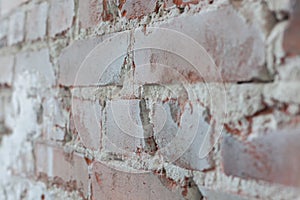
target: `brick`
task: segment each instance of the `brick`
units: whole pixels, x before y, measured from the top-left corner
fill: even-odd
[[[118,1],[114,0],[103,0],[102,2],[103,7],[101,16],[103,21],[112,21],[118,18],[119,16],[119,8],[122,7],[123,4],[125,0]]]
[[[287,29],[284,34],[283,43],[283,47],[286,52],[290,54],[300,54],[300,43],[299,39],[300,33],[300,3],[297,1],[295,1],[295,6],[293,7],[293,11],[291,15],[291,18],[290,23]]]
[[[98,0],[80,0],[79,3],[79,7],[78,14],[80,26],[82,28],[86,28],[95,27],[101,20],[101,15],[103,11],[103,6],[102,1]]]
[[[299,127],[292,127],[261,134],[256,134],[255,136],[251,137],[244,141],[237,139],[229,135],[223,135],[221,147],[222,163],[223,170],[227,175],[236,176],[246,179],[252,179],[268,181],[269,182],[298,187],[300,186],[299,175],[300,177],[300,162],[296,152],[298,152],[300,148],[299,142],[298,141],[300,137],[299,132]]]
[[[71,28],[73,22],[74,12],[74,1],[72,0],[52,0],[50,5],[49,14],[49,34],[52,38],[53,37],[57,34],[59,34]]]
[[[230,193],[228,192],[217,190],[208,189],[201,187],[200,186],[200,190],[204,200],[249,200],[254,198],[245,197],[244,195]]]
[[[61,147],[57,147],[51,146],[41,143],[36,143],[34,150],[35,153],[36,175],[41,177],[45,175],[53,180],[52,181],[60,187],[65,187],[69,186],[71,190],[77,190],[85,196],[88,194],[89,182],[88,166],[85,160],[82,156],[75,153],[71,154],[65,153]],[[74,180],[77,184],[71,184]]]
[[[42,122],[43,128],[43,139],[46,140],[64,141],[65,139],[66,134],[68,130],[69,116],[69,112],[70,108],[67,107],[67,105],[68,97],[62,97],[58,98],[50,97],[43,101],[43,117],[43,124]]]
[[[92,192],[93,196],[92,199],[124,199],[124,198],[133,200],[144,199],[183,199],[181,192],[179,188],[173,187],[168,188],[163,185],[160,179],[156,176],[150,173],[128,173],[116,170],[108,167],[100,163],[96,162],[93,164],[92,175]]]
[[[22,11],[17,11],[12,15],[11,15],[9,19],[8,36],[8,45],[12,45],[23,41],[24,37],[24,31],[25,13]]]
[[[50,61],[50,57],[48,49],[42,49],[38,51],[27,52],[23,52],[16,55],[16,66],[15,71],[16,75],[18,75],[25,71],[28,71],[38,73],[48,86],[53,85],[54,85],[56,80],[55,79],[54,70],[52,65]]]
[[[195,4],[198,4],[199,2],[199,0],[164,0],[165,6],[167,8],[169,8],[173,6],[174,5],[178,7],[183,7]]]
[[[167,52],[169,51],[143,49],[135,52],[134,56],[134,60],[136,68],[134,72],[135,83],[142,85],[147,84],[172,84],[179,83],[184,84],[200,82],[204,81],[200,74],[188,61],[173,53]],[[136,41],[142,42],[144,38],[143,37],[148,37],[144,35],[141,37],[136,37]],[[165,76],[166,73],[169,76]],[[207,60],[207,58],[203,58]]]
[[[92,49],[96,47],[96,45],[100,43],[102,40],[91,39],[89,40],[77,41],[73,43],[68,47],[64,49],[63,50],[59,58],[59,76],[58,80],[59,84],[68,86],[73,85],[74,85],[76,77],[76,74],[80,68],[81,63],[83,62],[85,58]]]
[[[262,79],[264,80],[269,78],[268,73],[264,65],[265,61],[265,44],[260,29],[253,25],[246,23],[244,18],[237,14],[235,10],[229,6],[225,6],[216,11],[205,11],[192,15],[184,15],[162,22],[159,27],[172,29],[179,32],[187,35],[203,46],[206,51],[211,55],[216,65],[220,68],[222,77],[224,81],[245,81],[255,79]],[[202,77],[206,80],[210,78],[212,68],[205,69],[205,66],[201,66],[202,70]],[[173,42],[173,50],[178,45],[177,50],[179,50],[190,45],[195,45],[195,43],[191,44],[183,44],[179,42],[170,40],[169,43]],[[143,43],[139,44],[138,37],[135,41],[137,45],[135,46],[143,45]],[[158,37],[157,37],[157,42],[163,39]],[[155,63],[163,62],[164,61],[158,60]],[[145,37],[150,37],[154,34],[150,34]],[[188,56],[192,57],[194,55],[190,53]],[[162,45],[168,41],[164,41],[164,43],[160,42]],[[186,52],[194,52],[192,50],[188,51]],[[207,56],[205,61],[208,62]],[[221,21],[217,19],[225,19]]]
[[[47,19],[48,11],[48,4],[47,2],[43,2],[43,3],[35,5],[34,6],[30,11],[29,10],[27,15],[26,22],[26,39],[31,40],[41,39],[45,36],[46,32]]]
[[[101,138],[102,128],[101,123],[102,125],[102,108],[99,103],[98,101],[81,100],[73,98],[72,103],[72,111],[75,127],[82,141],[84,146],[90,149],[97,150],[101,149],[101,142],[100,144]]]
[[[9,14],[10,12],[19,6],[23,3],[27,2],[29,0],[1,0],[0,5],[1,3],[0,8],[1,9],[0,14],[3,16]]]
[[[11,85],[12,83],[14,59],[14,56],[10,55],[8,56],[0,56],[0,72],[1,70],[0,79],[0,84],[6,84]]]
[[[161,105],[161,106],[155,105],[152,117],[155,140],[160,153],[164,156],[166,160],[173,162],[182,167],[195,170],[204,170],[213,166],[213,165],[210,153],[204,157],[200,157],[200,151],[209,153],[211,145],[210,142],[211,135],[210,124],[204,120],[206,120],[205,112],[203,108],[199,107],[195,104],[186,105],[180,109],[175,102],[170,101]]]
[[[106,151],[110,151],[119,153],[123,152],[127,153],[136,152],[140,149],[145,149],[146,147],[143,128],[142,123],[140,116],[140,100],[113,100],[106,103],[105,111],[106,115],[106,120],[104,123],[105,132],[103,144]]]
[[[0,19],[0,47],[6,46],[7,44],[8,27],[8,22],[10,21],[2,19],[1,21]]]
[[[112,40],[106,41],[104,45],[99,48],[94,48],[108,37],[113,35],[107,35],[106,37],[102,37],[95,39],[84,40],[75,42],[71,45],[65,49],[64,49],[59,58],[59,84],[64,85],[71,86],[87,86],[119,84],[121,80],[121,76],[120,75],[127,49],[128,46],[127,35],[123,35],[122,37],[117,40]],[[112,48],[116,45],[118,45],[118,49]],[[102,68],[98,67],[102,65]],[[85,60],[86,56],[88,58]]]
[[[155,11],[157,2],[159,1],[155,0],[147,1],[139,0],[126,0],[121,10],[122,16],[124,16],[128,19],[140,18],[151,13]]]

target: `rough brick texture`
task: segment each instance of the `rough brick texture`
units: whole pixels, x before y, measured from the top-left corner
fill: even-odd
[[[250,178],[294,186],[299,186],[300,183],[298,178],[300,173],[299,160],[293,156],[293,152],[298,151],[300,147],[298,142],[299,132],[299,128],[290,128],[288,129],[280,130],[263,134],[257,136],[245,141],[239,141],[230,136],[225,135],[222,144],[222,155],[224,172],[229,175],[238,176],[244,178]]]
[[[0,199],[67,199],[102,200],[107,199],[154,200],[158,199],[213,200],[228,200],[277,199],[292,200],[300,198],[300,159],[298,155],[300,148],[299,138],[300,110],[300,40],[299,33],[300,3],[295,0],[268,0],[262,1],[234,0],[43,0],[0,0]]]

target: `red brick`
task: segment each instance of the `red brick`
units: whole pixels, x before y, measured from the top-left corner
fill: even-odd
[[[114,0],[102,0],[102,11],[101,16],[103,21],[112,21],[119,17],[119,10],[122,6],[126,0],[122,0],[118,1]]]
[[[72,0],[52,0],[50,5],[49,14],[48,24],[49,26],[49,32],[48,34],[52,37],[65,31],[72,27],[71,26],[73,22],[74,10],[74,1]]]
[[[285,32],[283,42],[283,47],[287,53],[292,54],[300,54],[300,2],[296,1],[295,2],[295,6],[293,7],[293,11],[291,15],[291,18],[289,26]]]
[[[183,199],[181,193],[181,189],[174,186],[171,186],[168,188],[163,185],[160,179],[156,176],[150,173],[128,173],[112,169],[100,163],[97,162],[93,164],[92,175],[92,192],[93,196],[92,199],[128,199],[132,200],[147,199]]]
[[[165,2],[165,7],[168,8],[173,6],[174,5],[178,7],[183,7],[188,6],[194,4],[198,4],[199,2],[199,0],[164,0]]]
[[[162,35],[156,37],[156,41],[162,45],[173,44],[170,49],[180,50],[191,46],[192,45],[202,45],[207,52],[211,55],[216,64],[220,69],[224,81],[245,81],[255,79],[268,79],[268,73],[265,67],[265,48],[264,39],[262,35],[262,30],[253,25],[246,23],[244,18],[238,14],[234,9],[229,6],[225,6],[215,11],[205,11],[192,15],[182,15],[178,17],[167,20],[161,23],[160,27],[172,29],[181,33],[185,34],[195,40],[193,43],[183,43],[184,36],[180,39],[175,40],[169,35],[169,39],[163,39]],[[151,30],[152,33],[146,34],[141,41],[142,36],[135,34],[135,46],[138,47],[148,45],[144,42],[146,37],[154,37],[154,31]],[[210,70],[216,70],[203,64],[203,66],[199,66],[202,70],[202,77],[206,79],[210,78],[212,73]],[[194,50],[189,49],[184,52],[189,52],[188,57],[196,57]],[[161,58],[157,60],[154,60],[154,63],[164,63]],[[178,66],[179,70],[183,68],[183,66]],[[184,57],[188,62],[192,61]],[[147,58],[149,63],[151,57]],[[206,58],[206,62],[208,62],[207,56]],[[174,63],[176,69],[177,65]],[[221,21],[218,19],[224,19]]]
[[[88,193],[89,183],[88,166],[86,160],[82,156],[75,153],[69,154],[64,152],[63,147],[55,147],[40,143],[36,143],[34,151],[35,153],[36,175],[41,177],[45,175],[51,179],[56,184],[58,184],[58,186],[65,187],[73,181],[75,181],[76,185],[71,186],[70,190],[77,190],[82,192],[86,197]]]
[[[143,1],[145,0],[126,0],[121,10],[122,16],[124,16],[129,19],[138,18],[142,17],[151,13],[155,11],[157,2],[157,0]]]
[[[101,15],[103,7],[102,2],[102,0],[80,0],[79,3],[79,7],[78,14],[80,26],[82,28],[88,28],[96,26],[101,20]]]
[[[12,83],[13,72],[14,60],[14,56],[10,55],[8,56],[0,56],[0,72],[1,70],[0,77],[0,85],[2,84],[6,84],[11,85]]]
[[[186,84],[191,83],[200,82],[204,81],[199,72],[188,61],[178,55],[166,51],[156,50],[143,50],[145,49],[134,52],[135,64],[136,67],[134,73],[135,82],[140,85],[149,84],[172,84],[177,83]],[[138,38],[135,39],[142,42],[143,38]],[[208,62],[209,58],[203,58]],[[164,75],[168,73],[168,76]],[[146,35],[142,37],[147,37]],[[211,62],[212,66],[214,64]],[[176,47],[176,45],[173,46]]]
[[[112,54],[113,58],[108,62],[113,62],[108,64],[106,69],[101,75],[100,72],[99,63],[104,60],[102,56],[98,56],[104,54],[95,49],[94,53],[93,50],[97,45],[111,35],[95,39],[91,39],[79,41],[74,42],[74,43],[65,49],[64,49],[59,58],[59,84],[69,86],[76,86],[83,85],[87,86],[117,84],[120,82],[120,74],[121,68],[123,64],[125,55],[118,58],[118,53],[120,52],[125,53],[127,49],[128,45],[127,40],[121,42],[113,40],[113,44],[109,43],[108,50],[107,52]],[[86,61],[85,65],[81,65],[87,56],[90,56]],[[118,50],[113,49],[112,47],[118,44],[119,48]],[[98,55],[95,57],[91,58],[91,51],[93,56]]]
[[[224,135],[222,141],[221,153],[222,155],[222,164],[224,172],[228,175],[237,176],[246,179],[250,178],[251,179],[262,180],[274,183],[277,183],[289,186],[300,186],[300,160],[297,153],[300,149],[300,143],[298,142],[300,138],[299,131],[299,127],[283,129],[271,132],[258,134],[248,138],[245,142],[228,135]]]
[[[98,101],[78,100],[80,99],[73,98],[72,103],[72,110],[73,118],[75,126],[76,129],[84,146],[90,149],[96,150],[100,149],[100,145],[102,128],[101,124],[102,122],[102,108],[99,103]]]

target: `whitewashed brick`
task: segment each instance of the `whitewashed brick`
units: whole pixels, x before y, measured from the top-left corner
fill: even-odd
[[[12,81],[13,74],[14,56],[10,55],[8,56],[0,56],[0,85],[2,84],[6,84],[11,85]]]
[[[39,38],[43,38],[44,37],[46,33],[46,29],[48,9],[48,4],[47,2],[43,2],[43,3],[34,6],[32,10],[29,11],[26,20],[26,39],[30,40],[34,40]]]
[[[17,54],[16,59],[16,75],[21,73],[24,71],[34,71],[39,73],[43,78],[46,84],[45,86],[49,86],[54,84],[55,82],[55,77],[52,64],[50,62],[50,58],[48,49],[43,49],[39,51],[29,52],[24,52]]]
[[[0,6],[1,12],[0,12],[2,16],[5,15],[9,14],[10,12],[19,6],[23,3],[27,2],[29,0],[1,0],[0,3],[1,5]]]
[[[8,24],[8,20],[4,20],[4,19],[0,21],[0,40],[6,37],[7,35]]]
[[[71,27],[73,21],[74,11],[74,1],[72,0],[52,0],[51,3],[49,13],[49,35],[52,37],[56,36],[55,35],[67,30]]]
[[[9,24],[8,35],[8,44],[11,45],[15,44],[19,42],[23,41],[24,37],[24,29],[25,13],[22,11],[17,11],[17,12],[13,14],[10,18]]]

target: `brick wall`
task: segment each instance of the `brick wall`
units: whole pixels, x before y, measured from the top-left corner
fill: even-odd
[[[191,200],[300,199],[300,109],[300,3],[295,0],[88,0],[0,0],[0,199],[88,199],[95,200],[118,199],[186,199]]]

